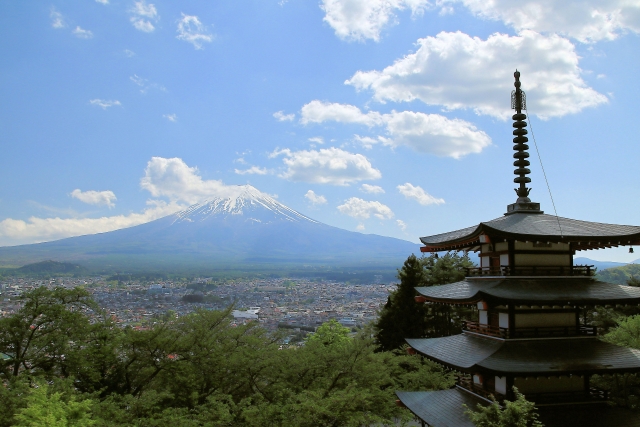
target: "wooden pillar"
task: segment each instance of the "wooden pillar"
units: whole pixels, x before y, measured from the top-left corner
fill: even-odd
[[[506,382],[507,388],[507,392],[506,397],[507,395],[507,400],[514,400],[513,385],[514,387],[514,377],[510,376],[507,376]]]
[[[573,276],[573,272],[574,256],[573,243],[569,243],[570,262],[570,275]]]
[[[509,268],[512,273],[513,272],[515,267],[515,244],[514,240],[509,240],[508,243],[508,248]]]
[[[508,334],[509,338],[513,338],[515,335],[515,306],[513,303],[509,303],[511,304],[508,304]]]

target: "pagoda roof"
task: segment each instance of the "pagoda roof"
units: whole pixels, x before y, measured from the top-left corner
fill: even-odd
[[[431,426],[438,427],[474,427],[474,425],[465,413],[464,405],[466,404],[469,408],[475,410],[478,404],[488,405],[487,401],[457,388],[435,391],[407,392],[397,391],[396,394],[402,403],[412,412]]]
[[[492,301],[496,303],[520,303],[524,305],[532,303],[538,305],[592,305],[615,304],[640,304],[640,288],[603,282],[587,277],[556,277],[552,278],[542,277],[531,278],[512,276],[490,278],[486,277],[467,278],[459,282],[443,285],[415,288],[418,293],[433,302],[450,303],[471,303],[479,301]]]
[[[463,334],[440,338],[418,339],[406,339],[407,343],[414,349],[428,358],[442,364],[464,372],[488,371],[523,376],[581,374],[609,374],[619,372],[640,372],[640,350],[618,346],[592,338],[527,339],[523,340],[501,340],[468,333]]]
[[[471,393],[457,387],[452,389],[435,391],[407,392],[399,391],[395,393],[400,400],[410,411],[433,427],[475,427],[466,414],[463,404],[472,410],[476,410],[478,404],[487,405],[487,401]],[[640,415],[625,408],[611,406],[604,403],[599,404],[559,405],[538,407],[539,420],[547,427],[640,427]]]
[[[593,249],[611,246],[635,244],[640,244],[640,226],[620,225],[583,221],[565,218],[539,213],[523,213],[519,212],[501,217],[459,230],[420,238],[428,251],[439,251],[461,249],[477,246],[480,242],[480,235],[488,235],[492,240],[499,239],[511,239],[523,241],[578,243],[573,249]]]

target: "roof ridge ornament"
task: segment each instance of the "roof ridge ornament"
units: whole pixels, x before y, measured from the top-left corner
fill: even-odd
[[[526,109],[526,96],[525,92],[521,90],[520,73],[517,69],[514,74],[515,80],[514,85],[516,89],[511,92],[511,108],[517,112],[511,117],[514,121],[513,140],[514,144],[513,149],[516,151],[513,156],[516,159],[513,164],[516,168],[513,174],[518,175],[514,180],[520,187],[515,189],[518,198],[516,203],[508,205],[506,215],[517,213],[543,213],[540,209],[540,204],[532,202],[528,197],[531,189],[525,185],[532,181],[527,175],[531,172],[529,168],[530,162],[527,160],[529,156],[527,143],[528,139],[526,136],[528,132],[525,128],[527,124],[526,120],[527,116],[521,111]]]

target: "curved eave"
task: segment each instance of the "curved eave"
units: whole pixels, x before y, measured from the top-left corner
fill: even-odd
[[[491,241],[513,240],[522,241],[533,241],[573,243],[575,250],[585,250],[625,245],[640,245],[640,227],[599,223],[575,220],[541,214],[515,214],[508,218],[502,217],[473,226],[451,232],[419,238],[424,245],[422,252],[430,252],[450,250],[463,250],[475,247],[480,244],[480,235],[487,235]],[[556,226],[559,221],[563,227]]]
[[[415,415],[432,426],[443,427],[474,427],[474,425],[465,413],[463,404],[471,408],[476,408],[478,404],[487,405],[489,402],[458,388],[453,388],[447,390],[408,392],[396,391],[396,395],[403,405]]]
[[[471,304],[480,301],[485,301],[495,304],[535,305],[571,305],[584,306],[607,305],[635,305],[640,304],[640,288],[623,285],[612,284],[585,278],[528,278],[506,277],[491,279],[469,279],[445,285],[426,287],[415,287],[416,291],[429,302],[445,304]]]
[[[503,340],[487,338],[474,334],[464,333],[448,337],[424,339],[406,339],[407,343],[416,351],[432,361],[461,372],[471,373],[476,372],[485,372],[501,376],[505,374],[522,377],[551,375],[584,374],[604,374],[640,372],[640,350],[621,347],[591,338],[538,339],[534,340]]]

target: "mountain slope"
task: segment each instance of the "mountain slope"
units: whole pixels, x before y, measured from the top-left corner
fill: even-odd
[[[418,245],[399,239],[347,231],[315,221],[289,208],[251,186],[237,186],[225,197],[215,198],[194,205],[178,213],[138,226],[105,233],[75,237],[47,243],[0,248],[0,264],[23,264],[49,259],[58,261],[113,262],[136,263],[160,262],[165,265],[221,265],[232,263],[247,265],[270,263],[315,263],[343,265],[400,265],[407,256],[418,251]]]

